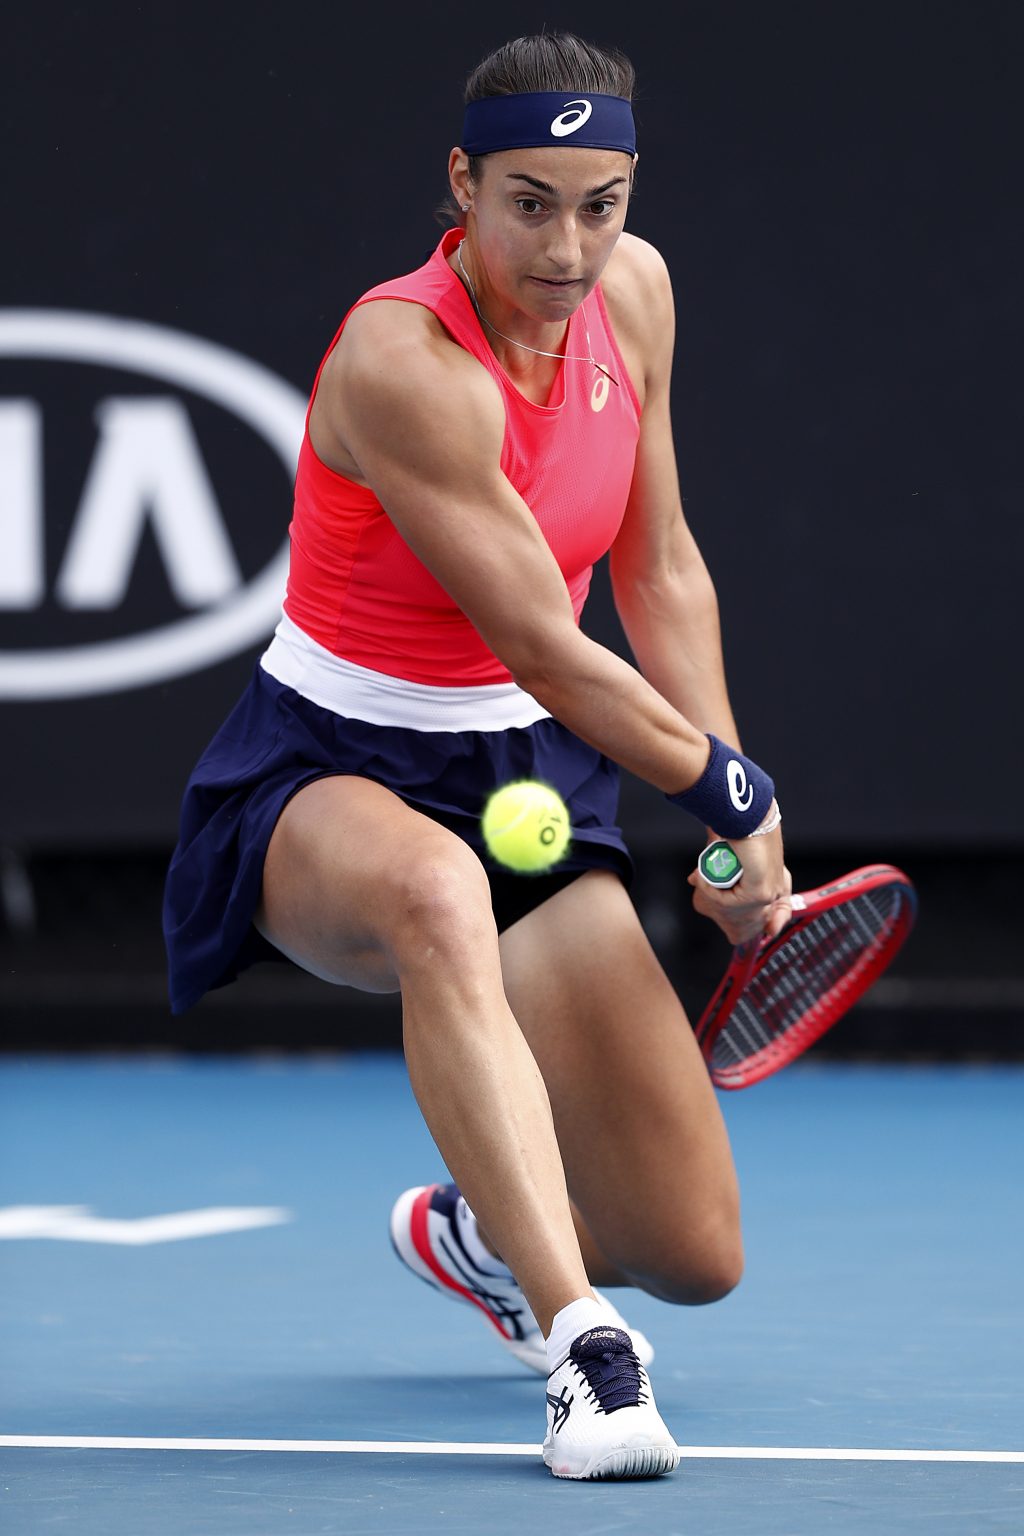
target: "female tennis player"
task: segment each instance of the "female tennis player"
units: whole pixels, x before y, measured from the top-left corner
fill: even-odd
[[[463,138],[448,162],[457,216],[424,267],[367,292],[347,314],[316,377],[297,471],[290,575],[282,620],[248,689],[203,756],[188,785],[165,905],[173,1007],[179,1011],[262,955],[277,953],[327,981],[402,995],[406,1059],[415,1095],[455,1183],[406,1191],[391,1214],[398,1255],[424,1280],[478,1307],[519,1357],[548,1375],[545,1462],[557,1476],[623,1478],[670,1472],[679,1452],[657,1411],[645,1367],[653,1352],[593,1285],[636,1285],[671,1302],[710,1302],[735,1286],[742,1266],[737,1187],[723,1122],[679,1001],[651,950],[627,893],[632,861],[615,821],[618,766],[637,774],[742,851],[743,880],[724,892],[693,876],[695,905],[737,943],[785,924],[789,890],[771,778],[741,752],[725,686],[714,589],[682,514],[668,407],[674,312],[666,266],[654,248],[623,232],[636,158],[630,63],[571,36],[550,34],[514,40],[481,63],[468,80]],[[480,811],[493,788],[518,777],[551,783],[568,803],[574,836],[569,857],[546,877],[517,877],[489,862],[480,837]],[[615,598],[637,667],[584,636],[578,625],[594,562],[610,550]]]

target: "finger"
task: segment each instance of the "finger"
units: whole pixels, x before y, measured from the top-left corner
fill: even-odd
[[[733,911],[716,914],[715,918],[719,926],[734,946],[746,944],[759,941],[764,933],[768,915],[766,908],[738,912]]]
[[[734,947],[742,942],[743,927],[737,920],[737,915],[732,909],[723,907],[706,888],[703,882],[699,882],[694,890],[693,901],[694,910],[700,915],[712,921]]]
[[[788,900],[780,899],[774,903],[765,930],[765,938],[775,939],[792,919],[792,906]]]

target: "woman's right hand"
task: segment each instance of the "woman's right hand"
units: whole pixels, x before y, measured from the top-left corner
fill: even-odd
[[[696,912],[713,919],[734,947],[766,937],[774,938],[791,918],[792,877],[785,864],[780,825],[768,834],[728,841],[743,865],[742,878],[732,888],[722,889],[708,884],[695,867],[687,881],[694,890],[693,903]]]

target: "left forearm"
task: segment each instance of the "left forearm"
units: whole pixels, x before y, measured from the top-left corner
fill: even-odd
[[[619,573],[614,582],[617,610],[638,667],[649,683],[670,703],[701,729],[737,747],[742,746],[729,700],[722,653],[718,605],[714,588],[702,561],[654,580],[636,580]]]

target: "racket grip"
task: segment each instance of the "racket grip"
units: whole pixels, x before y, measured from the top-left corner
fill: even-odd
[[[723,840],[716,840],[709,844],[700,854],[697,863],[698,874],[708,884],[718,889],[728,889],[733,887],[742,879],[743,869],[742,863],[731,844]]]

